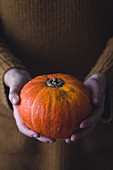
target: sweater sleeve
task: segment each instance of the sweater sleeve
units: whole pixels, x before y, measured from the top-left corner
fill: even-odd
[[[103,114],[102,115],[102,120],[105,120],[103,121],[108,122],[112,120],[113,112],[113,103],[112,105],[113,101],[113,37],[110,39],[109,39],[104,50],[100,56],[97,62],[86,77],[85,76],[85,80],[90,76],[95,73],[103,75],[106,79],[107,83],[107,88],[105,94],[106,95],[105,100],[105,110]]]
[[[25,69],[24,65],[22,64],[20,60],[16,57],[15,56],[6,43],[3,38],[1,34],[0,35],[0,104],[2,104],[9,108],[9,106],[6,93],[5,92],[5,86],[3,82],[3,78],[4,74],[8,69],[16,67],[16,68],[20,68]]]

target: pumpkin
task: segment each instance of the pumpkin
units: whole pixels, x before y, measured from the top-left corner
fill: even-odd
[[[92,105],[91,102],[90,97],[90,93],[88,89],[81,81],[76,78],[72,76],[67,74],[58,73],[56,74],[42,75],[38,76],[27,83],[22,89],[20,93],[20,104],[18,105],[18,109],[20,116],[25,124],[31,129],[37,132],[42,135],[50,138],[61,139],[65,138],[69,136],[74,132],[78,130],[81,122],[82,121],[88,117],[91,112]]]

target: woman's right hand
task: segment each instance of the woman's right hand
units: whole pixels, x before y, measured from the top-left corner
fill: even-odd
[[[55,139],[51,139],[41,135],[34,131],[30,129],[25,125],[20,116],[18,111],[17,106],[19,104],[20,100],[19,93],[22,88],[26,83],[32,79],[28,72],[24,70],[16,68],[12,68],[6,72],[4,76],[4,84],[9,87],[9,99],[12,104],[13,108],[13,113],[16,123],[17,126],[20,132],[25,135],[32,138],[35,138],[40,141],[46,143],[51,143],[55,142]]]

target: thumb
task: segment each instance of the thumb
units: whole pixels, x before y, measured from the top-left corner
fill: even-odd
[[[91,93],[92,98],[92,102],[96,105],[98,106],[100,103],[101,95],[101,91],[99,86],[98,81],[92,78],[92,79],[89,80],[91,81],[87,81],[86,84],[86,85],[89,89]]]
[[[9,95],[9,99],[12,104],[12,105],[16,105],[19,104],[20,99],[19,94],[19,89],[18,85],[14,85],[10,87]]]
[[[92,85],[91,87],[90,85],[90,87],[92,94],[92,102],[96,105],[98,106],[100,104],[101,98],[102,94],[101,96],[102,93],[100,87],[99,89],[99,84],[95,81]]]

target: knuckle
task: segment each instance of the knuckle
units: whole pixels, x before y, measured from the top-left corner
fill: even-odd
[[[23,135],[23,128],[20,126],[18,126],[19,133],[20,131]]]
[[[91,125],[91,121],[92,123],[91,117],[90,120],[84,123],[83,127],[86,128],[90,127]]]
[[[101,75],[96,73],[92,75],[91,78],[97,80],[101,78]]]

